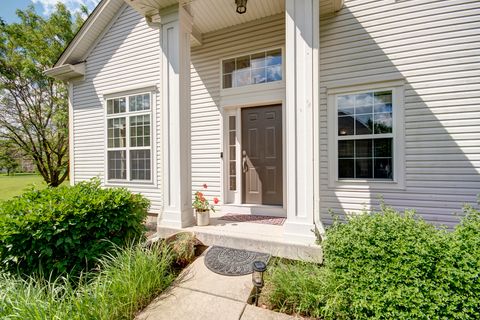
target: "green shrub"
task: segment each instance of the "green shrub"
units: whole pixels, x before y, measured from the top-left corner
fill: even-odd
[[[328,229],[326,239],[323,243],[324,249],[324,266],[301,263],[275,267],[269,272],[272,283],[268,298],[273,306],[284,311],[329,319],[480,319],[480,213],[470,207],[466,208],[466,215],[459,226],[452,232],[436,228],[420,219],[411,212],[400,214],[391,208],[383,207],[381,213],[367,213],[353,217],[346,223],[337,222]]]
[[[448,252],[438,266],[439,280],[438,286],[442,288],[438,291],[438,296],[439,314],[442,318],[449,319],[480,319],[480,212],[469,206],[464,209],[465,216],[453,233],[449,234],[449,247]]]
[[[0,263],[5,270],[29,275],[39,272],[56,275],[66,272],[72,274],[95,267],[96,259],[116,245],[122,245],[134,239],[140,239],[144,232],[143,222],[146,217],[149,202],[140,195],[136,195],[123,188],[102,189],[98,180],[89,182],[83,182],[71,187],[61,187],[27,191],[21,196],[12,200],[0,203]]]
[[[327,239],[324,244],[325,265],[330,271],[329,286],[339,288],[325,299],[325,316],[334,319],[396,319],[433,318],[439,311],[439,307],[436,303],[438,277],[437,264],[444,259],[449,248],[446,233],[419,219],[415,219],[411,211],[402,216],[390,208],[384,208],[382,213],[365,214],[352,218],[347,224],[335,223],[327,234]]]
[[[4,274],[0,274],[0,319],[25,319],[38,320],[53,319],[88,320],[92,319],[101,320],[133,319],[134,315],[143,308],[157,295],[170,285],[175,277],[175,272],[172,268],[173,256],[169,247],[165,246],[155,247],[151,250],[138,245],[122,248],[118,248],[100,260],[100,271],[87,277],[92,280],[88,282],[82,280],[74,286],[68,278],[58,278],[54,281],[33,279],[24,280],[17,277]]]

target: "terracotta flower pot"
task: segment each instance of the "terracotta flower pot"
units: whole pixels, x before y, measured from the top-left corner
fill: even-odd
[[[196,219],[198,227],[199,226],[204,226],[209,225],[210,214],[210,210],[203,210],[195,209]]]

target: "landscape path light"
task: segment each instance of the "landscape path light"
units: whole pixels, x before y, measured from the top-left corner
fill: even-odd
[[[253,264],[252,282],[255,288],[255,305],[258,306],[259,294],[259,292],[264,285],[264,271],[265,273],[267,267],[265,263],[262,261],[254,261]]]

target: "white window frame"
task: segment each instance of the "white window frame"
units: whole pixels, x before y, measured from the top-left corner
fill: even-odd
[[[105,166],[104,177],[105,185],[109,186],[122,185],[156,185],[156,116],[155,112],[156,108],[156,95],[154,89],[149,87],[149,88],[126,90],[121,92],[105,94],[103,98],[105,120],[104,118],[105,128],[104,136],[105,150]],[[134,116],[139,116],[142,115],[150,115],[150,147],[130,147],[130,118]],[[131,180],[130,150],[150,150],[150,180]],[[126,146],[123,148],[108,148],[108,120],[110,119],[124,117],[126,118]],[[108,179],[108,151],[117,151],[124,150],[126,153],[126,179]],[[149,94],[150,98],[150,110],[134,111],[129,111],[129,97],[145,94]],[[126,98],[126,113],[107,114],[107,101],[113,99],[117,99],[120,98]]]
[[[328,138],[328,152],[329,188],[335,188],[366,189],[405,189],[405,154],[404,101],[404,81],[392,81],[388,82],[332,88],[327,89]],[[338,140],[338,123],[337,98],[339,95],[365,93],[373,91],[392,91],[392,128],[393,134],[373,135],[365,135],[365,138],[372,138],[393,137],[393,155],[392,159],[393,165],[393,180],[367,179],[338,179]]]

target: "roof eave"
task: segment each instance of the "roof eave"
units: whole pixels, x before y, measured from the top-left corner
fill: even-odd
[[[108,1],[110,0],[102,0],[95,8],[85,21],[72,40],[67,46],[58,59],[53,68],[61,66],[65,64],[72,52],[76,49],[78,45],[82,40],[90,26],[94,24],[105,8]]]
[[[185,4],[191,1],[181,0],[125,0],[124,1],[140,14],[146,17],[151,17],[152,15],[156,15],[160,11],[169,7],[181,5]]]
[[[65,64],[60,66],[54,67],[45,71],[44,70],[44,74],[58,80],[64,81],[68,81],[75,78],[83,77],[85,74],[85,61],[77,64]]]

